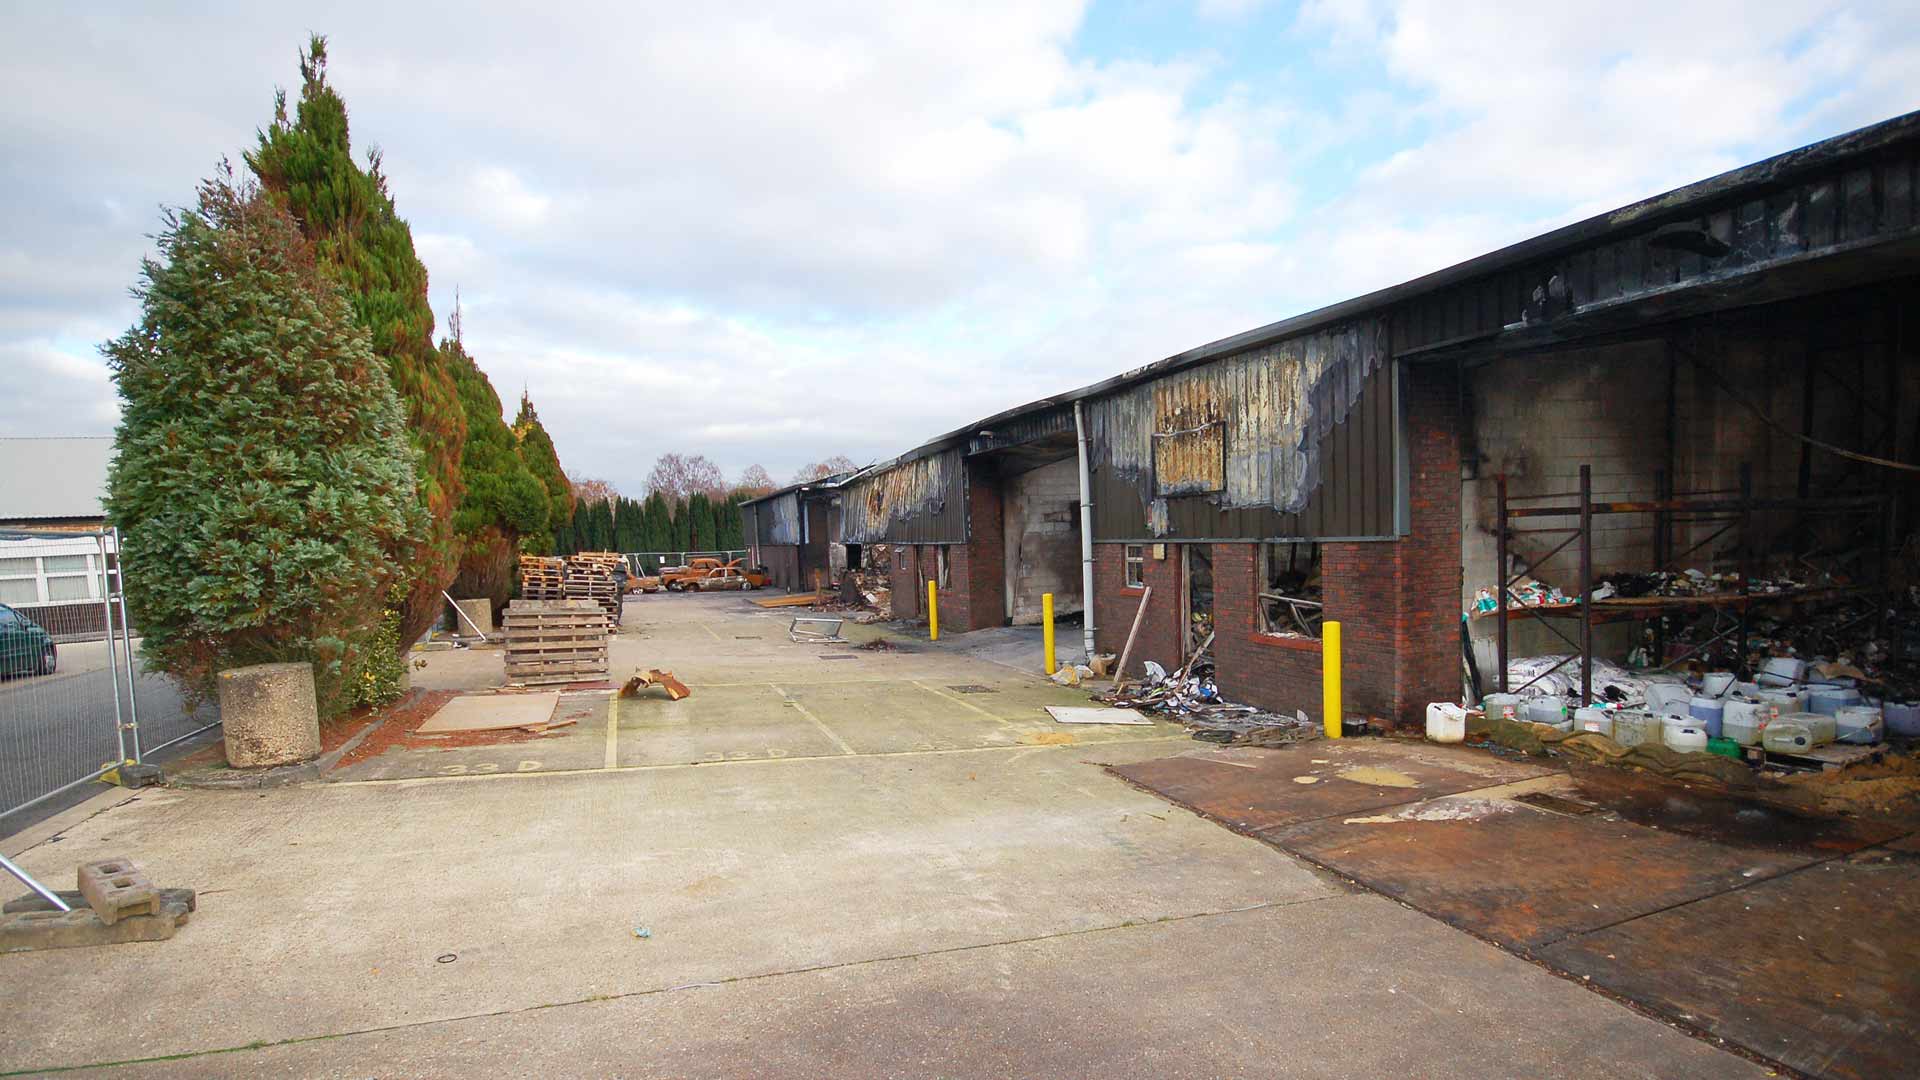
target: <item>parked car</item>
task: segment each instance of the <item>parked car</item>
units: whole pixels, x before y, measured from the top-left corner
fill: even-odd
[[[709,569],[703,577],[685,583],[682,587],[694,591],[751,590],[764,587],[772,581],[764,567],[744,568],[738,559],[726,565]]]
[[[722,560],[710,557],[697,557],[684,566],[663,567],[658,576],[667,589],[677,591],[706,577],[710,571],[723,566]]]
[[[0,604],[0,676],[45,675],[54,673],[57,668],[57,648],[50,634],[26,615],[7,605]]]

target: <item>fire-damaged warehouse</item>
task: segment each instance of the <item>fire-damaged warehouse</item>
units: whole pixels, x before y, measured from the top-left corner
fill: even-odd
[[[1760,633],[1790,636],[1835,605],[1893,587],[1912,560],[1920,383],[1908,315],[1920,298],[1920,114],[1911,114],[1642,201],[1402,284],[1232,337],[982,420],[857,474],[773,495],[757,505],[755,538],[793,563],[793,580],[828,564],[830,545],[888,544],[895,616],[920,617],[929,580],[940,582],[942,627],[961,631],[1035,620],[1043,592],[1064,612],[1084,611],[1093,648],[1117,653],[1144,603],[1131,669],[1151,660],[1171,669],[1208,638],[1221,694],[1267,708],[1318,715],[1323,620],[1343,623],[1348,709],[1405,724],[1431,703],[1499,688],[1506,660],[1558,652],[1576,682],[1595,664],[1713,658],[1733,665]],[[1920,643],[1894,632],[1892,649],[1920,652]]]
[[[858,543],[849,548],[843,541],[841,491],[848,481],[862,474],[857,471],[823,477],[790,485],[741,504],[746,542],[751,564],[765,567],[775,586],[791,590],[813,589],[835,579],[850,566],[858,568],[862,562]]]

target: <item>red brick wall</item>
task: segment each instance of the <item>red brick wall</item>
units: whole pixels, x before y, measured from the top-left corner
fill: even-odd
[[[1457,699],[1460,685],[1459,604],[1462,557],[1457,383],[1452,366],[1409,365],[1402,376],[1410,479],[1409,535],[1396,541],[1327,542],[1320,548],[1325,617],[1343,624],[1343,703],[1348,714],[1376,717],[1409,726],[1421,723],[1427,702]],[[1321,654],[1316,645],[1257,636],[1257,547],[1251,543],[1213,544],[1216,618],[1215,675],[1225,697],[1279,711],[1302,710],[1319,719]],[[1180,662],[1179,545],[1169,544],[1165,561],[1147,560],[1145,577],[1155,592],[1129,664],[1130,674],[1140,675],[1142,659],[1153,659],[1170,668]],[[1123,589],[1123,544],[1096,544],[1097,645],[1102,651],[1119,652],[1139,603],[1138,591]]]
[[[1302,709],[1316,721],[1320,716],[1321,686],[1321,652],[1317,641],[1277,637],[1261,634],[1257,595],[1259,590],[1258,545],[1251,543],[1213,544],[1216,632],[1212,653],[1216,664],[1216,680],[1225,698],[1286,714]]]
[[[969,543],[951,550],[957,557],[951,567],[952,587],[960,596],[962,619],[955,624],[969,630],[1000,626],[1006,623],[1005,534],[1001,485],[996,478],[970,473],[968,480],[969,511],[968,515]]]
[[[1152,546],[1148,544],[1144,583],[1152,588],[1148,609],[1128,661],[1128,674],[1138,677],[1144,674],[1144,661],[1150,658],[1170,670],[1182,663],[1179,566],[1179,544],[1167,544],[1165,560],[1152,559]],[[1124,588],[1124,544],[1098,542],[1095,546],[1096,649],[1117,654],[1121,651],[1142,599],[1142,591]]]
[[[1461,686],[1460,630],[1462,549],[1459,388],[1454,365],[1412,365],[1404,369],[1403,387],[1410,472],[1410,535],[1394,545],[1400,549],[1401,606],[1396,639],[1400,660],[1397,718],[1404,725],[1421,724],[1427,702],[1458,700]]]
[[[894,545],[895,559],[889,569],[895,618],[924,618],[926,583],[937,574],[938,549],[944,547],[948,558],[948,585],[939,594],[941,630],[955,633],[1005,625],[1004,535],[1000,486],[990,478],[970,475],[968,484],[970,541],[965,544],[933,545]],[[904,566],[900,563],[899,552],[907,553]]]

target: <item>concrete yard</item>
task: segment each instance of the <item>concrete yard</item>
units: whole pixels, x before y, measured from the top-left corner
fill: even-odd
[[[1085,695],[946,643],[879,651],[788,642],[786,613],[757,610],[739,594],[635,599],[611,651],[616,682],[638,667],[672,668],[694,691],[685,701],[565,691],[556,714],[574,725],[479,747],[401,746],[343,765],[322,782],[262,791],[113,791],[0,843],[29,870],[65,887],[80,861],[126,854],[159,884],[200,889],[199,913],[171,942],[0,956],[0,1072],[115,1065],[114,1076],[743,1076],[1232,1076],[1763,1076],[1767,1071],[1492,946],[1132,787],[1103,768],[1177,756],[1238,765],[1172,727],[1056,725],[1043,706],[1086,704]],[[417,687],[479,690],[500,683],[500,653],[483,649],[429,655]],[[883,632],[849,625],[857,643]]]

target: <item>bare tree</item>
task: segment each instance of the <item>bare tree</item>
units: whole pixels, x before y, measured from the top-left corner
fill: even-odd
[[[669,452],[660,457],[646,479],[646,488],[649,493],[658,492],[673,502],[683,502],[693,494],[700,493],[715,496],[724,494],[726,487],[724,476],[719,467],[703,455],[685,455]]]
[[[774,490],[777,486],[768,471],[762,465],[754,464],[745,469],[734,486],[735,491],[754,496],[764,495]]]
[[[591,478],[576,478],[571,481],[572,489],[577,502],[588,503],[595,501],[611,503],[619,497],[619,493],[613,484],[603,480]]]
[[[794,483],[802,483],[855,470],[859,466],[851,459],[842,453],[804,467],[795,476]]]

